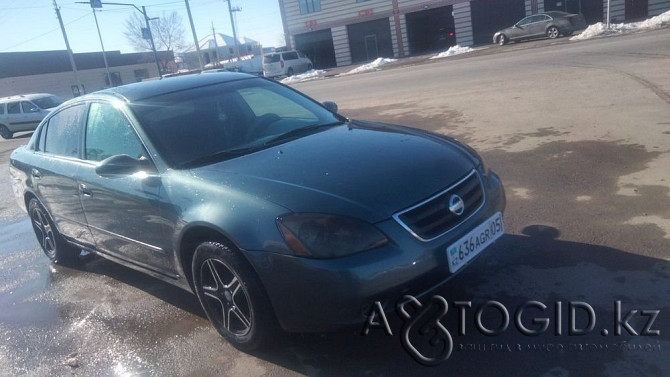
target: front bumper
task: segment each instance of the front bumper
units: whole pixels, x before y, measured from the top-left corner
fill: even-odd
[[[396,302],[405,295],[419,297],[429,293],[453,276],[449,271],[446,250],[448,246],[498,211],[503,212],[506,204],[503,186],[495,174],[491,173],[484,178],[486,201],[484,206],[474,215],[451,231],[429,242],[419,241],[392,218],[375,225],[393,241],[383,247],[341,258],[326,260],[309,259],[259,251],[243,251],[257,272],[271,300],[277,318],[283,329],[290,332],[311,332],[335,330],[360,325],[365,321],[374,301],[380,301],[385,310],[393,310]]]

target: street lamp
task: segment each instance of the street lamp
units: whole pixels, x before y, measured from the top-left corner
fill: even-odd
[[[128,3],[103,2],[100,0],[90,0],[90,2],[79,2],[77,3],[90,4],[94,11],[94,17],[95,15],[95,8],[102,8],[102,5],[109,5],[130,6],[134,7],[137,11],[141,13],[144,17],[149,38],[152,50],[155,60],[158,72],[158,76],[162,78],[162,73],[160,65],[151,30],[149,21],[157,19],[159,18],[149,18],[147,15],[145,6],[143,6],[141,11],[136,5]],[[102,46],[102,39],[100,35],[100,31],[98,26],[98,33],[100,37],[101,44]],[[105,64],[107,68],[107,63],[107,62],[105,56]],[[95,17],[96,21],[96,26],[98,25],[97,21],[97,17]],[[109,78],[109,72],[108,67],[107,70],[108,76]],[[104,56],[104,46],[103,49],[103,58]],[[111,77],[110,82],[111,84]]]

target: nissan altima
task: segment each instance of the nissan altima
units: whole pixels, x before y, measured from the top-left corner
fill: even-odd
[[[238,348],[251,349],[266,343],[274,329],[297,332],[333,330],[363,324],[373,303],[378,301],[389,311],[403,294],[422,296],[449,279],[503,234],[504,190],[499,178],[471,148],[448,137],[402,126],[350,120],[338,114],[335,103],[319,103],[290,88],[267,79],[239,73],[216,73],[172,78],[113,88],[72,99],[51,112],[40,124],[28,143],[11,153],[10,173],[19,204],[28,211],[37,240],[46,255],[55,263],[77,263],[83,249],[174,284],[196,294],[204,310],[218,332]]]

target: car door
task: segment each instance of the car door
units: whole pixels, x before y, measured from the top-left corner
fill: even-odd
[[[159,178],[144,146],[141,142],[129,120],[121,110],[108,102],[92,102],[90,106],[85,128],[84,153],[85,164],[79,178],[79,188],[82,194],[81,201],[87,221],[99,250],[103,252],[164,274],[170,274],[174,267],[167,255],[167,250],[171,250],[172,224],[162,215],[163,211],[162,189]],[[101,166],[122,155],[142,162],[144,168],[127,171],[100,173]]]
[[[6,116],[7,126],[11,132],[16,132],[22,130],[23,125],[24,121],[24,116],[21,110],[21,106],[19,101],[7,102],[7,112]]]
[[[30,173],[30,178],[37,196],[50,214],[60,233],[89,247],[94,245],[91,233],[88,228],[79,197],[79,192],[76,178],[82,163],[80,159],[81,134],[86,107],[83,103],[67,107],[52,115],[40,130]]]
[[[528,26],[528,31],[530,35],[535,36],[541,36],[545,34],[546,27],[548,23],[551,19],[545,15],[533,15],[531,21]]]
[[[40,108],[32,102],[28,101],[20,101],[24,122],[21,130],[34,130],[38,125],[43,118],[44,114]]]

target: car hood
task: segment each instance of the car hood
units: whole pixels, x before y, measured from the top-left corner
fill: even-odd
[[[354,121],[237,158],[194,169],[192,173],[196,178],[220,185],[276,204],[295,212],[317,212],[352,216],[371,222],[376,222],[389,218],[393,213],[410,206],[444,189],[472,170],[479,163],[478,158],[466,147],[451,139],[423,131],[384,124]]]

